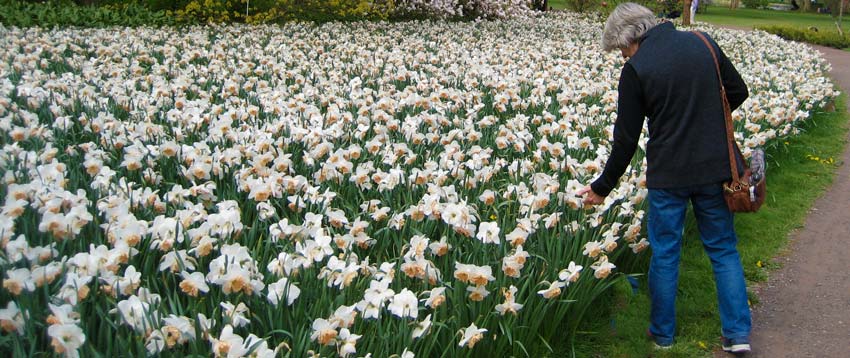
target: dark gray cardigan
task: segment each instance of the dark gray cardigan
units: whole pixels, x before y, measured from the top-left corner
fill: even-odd
[[[623,67],[619,84],[618,115],[615,125],[612,151],[602,174],[591,186],[596,194],[607,196],[616,186],[634,154],[645,116],[649,118],[649,140],[647,146],[647,186],[653,189],[686,187],[720,182],[731,178],[724,119],[717,75],[711,54],[705,44],[693,33],[676,30],[672,23],[667,22],[650,29],[641,39],[639,49]],[[747,87],[740,75],[716,43],[709,38],[718,56],[723,81],[732,111],[740,106],[748,96]]]

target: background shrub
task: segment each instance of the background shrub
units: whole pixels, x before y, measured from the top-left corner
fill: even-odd
[[[283,19],[288,20],[304,20],[322,22],[338,20],[384,20],[389,18],[395,8],[393,0],[378,0],[374,1],[366,0],[276,0],[275,4],[277,11],[283,13]]]
[[[396,0],[396,9],[393,14],[396,19],[413,19],[432,18],[449,19],[504,18],[528,14],[534,5],[532,0]],[[597,1],[595,0],[583,0],[587,1]]]
[[[596,0],[568,0],[566,1],[568,8],[577,12],[585,12],[589,10],[597,8],[600,4],[600,1]]]
[[[758,9],[766,7],[769,3],[769,1],[767,0],[742,0],[742,3],[747,7],[745,8],[754,9]]]
[[[0,21],[3,25],[24,27],[35,26],[47,27],[62,26],[97,27],[114,26],[137,26],[148,25],[157,26],[173,24],[173,20],[168,17],[165,12],[152,10],[143,4],[134,1],[128,2],[104,2],[99,6],[79,6],[71,1],[23,2],[22,1],[2,0],[0,4]]]
[[[826,31],[815,28],[806,29],[787,26],[761,26],[756,28],[776,35],[784,39],[795,41],[804,42],[841,49],[850,47],[850,39],[834,31]]]

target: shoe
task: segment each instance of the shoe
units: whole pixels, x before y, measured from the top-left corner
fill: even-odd
[[[664,345],[657,343],[659,342],[654,342],[653,345],[654,345],[654,349],[659,350],[668,350],[668,349],[672,348],[673,344]]]
[[[646,334],[649,339],[653,341],[653,345],[655,349],[661,350],[665,350],[669,349],[673,346],[673,342],[667,343],[660,343],[656,337],[648,330],[647,329]]]
[[[751,347],[748,339],[744,338],[732,339],[728,339],[722,336],[721,341],[722,349],[727,352],[735,354],[740,354],[747,353],[751,352]]]

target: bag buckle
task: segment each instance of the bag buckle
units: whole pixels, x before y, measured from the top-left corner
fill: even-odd
[[[746,188],[746,185],[740,182],[736,182],[732,183],[724,183],[723,185],[725,192],[730,193],[734,193],[742,190]]]

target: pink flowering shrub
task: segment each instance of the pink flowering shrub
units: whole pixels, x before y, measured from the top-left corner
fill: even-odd
[[[501,19],[520,16],[530,16],[535,12],[531,10],[531,1],[527,0],[401,0],[397,2],[396,14],[402,17],[428,17],[444,19],[463,18],[483,18],[492,19],[497,18]]]

